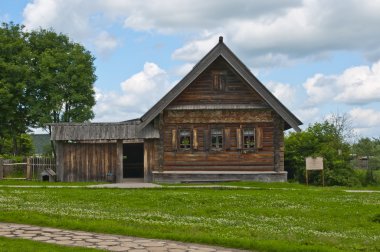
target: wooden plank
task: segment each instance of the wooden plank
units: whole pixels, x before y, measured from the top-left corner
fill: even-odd
[[[177,145],[178,147],[177,142],[177,131],[176,129],[172,129],[172,149],[173,151],[177,151]]]
[[[237,149],[240,150],[241,150],[243,146],[241,145],[243,145],[242,142],[242,130],[241,128],[237,128],[236,131],[236,135]]]
[[[262,149],[263,147],[263,129],[262,127],[258,127],[255,129],[256,135],[256,148],[258,149]]]
[[[224,131],[224,146],[226,150],[229,150],[231,147],[231,139],[230,128],[225,128]]]
[[[193,150],[198,150],[198,145],[199,147],[198,142],[198,133],[196,128],[193,128]]]
[[[205,129],[204,132],[203,136],[204,144],[204,151],[208,151],[210,147],[209,144],[210,146],[209,140],[210,136],[209,135],[209,129]]]

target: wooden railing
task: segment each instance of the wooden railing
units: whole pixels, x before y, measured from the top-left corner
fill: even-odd
[[[13,162],[12,160],[4,159],[0,159],[0,179],[7,178],[31,179],[40,179],[40,173],[46,169],[51,169],[54,171],[56,171],[55,159],[51,158],[41,157],[27,157],[21,162]]]

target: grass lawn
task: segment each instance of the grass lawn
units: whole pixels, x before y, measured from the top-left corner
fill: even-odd
[[[160,238],[217,245],[261,251],[380,251],[380,193],[348,193],[339,188],[306,187],[301,185],[278,184],[236,183],[253,189],[172,188],[168,187],[149,189],[101,189],[79,188],[16,188],[0,187],[0,221],[33,224],[44,226],[156,238]]]
[[[0,251],[13,252],[53,252],[51,251],[58,252],[65,252],[69,251],[76,252],[98,252],[103,250],[101,250],[75,247],[71,247],[56,245],[45,243],[28,240],[20,239],[12,239],[8,238],[0,237]]]

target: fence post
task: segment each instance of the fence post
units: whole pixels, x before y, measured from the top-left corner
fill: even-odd
[[[26,179],[29,180],[31,179],[31,162],[30,157],[27,157],[27,172]]]
[[[3,159],[0,158],[0,180],[4,179],[3,178]]]

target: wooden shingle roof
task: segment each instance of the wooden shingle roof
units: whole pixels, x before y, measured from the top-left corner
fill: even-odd
[[[291,128],[297,131],[300,131],[299,125],[303,123],[281,103],[250,71],[228,47],[223,42],[223,37],[220,37],[217,45],[198,62],[190,72],[159,101],[141,117],[141,123],[139,124],[139,128],[143,128],[146,126],[156,117],[198,77],[203,72],[219,57],[223,57],[234,71],[254,90],[263,98],[276,113],[282,117],[286,124],[286,129]]]
[[[130,139],[140,139],[159,138],[159,133],[157,129],[150,125],[142,129],[137,127],[141,120],[136,119],[122,122],[102,123],[62,123],[50,124],[51,128],[51,140],[107,140]]]

